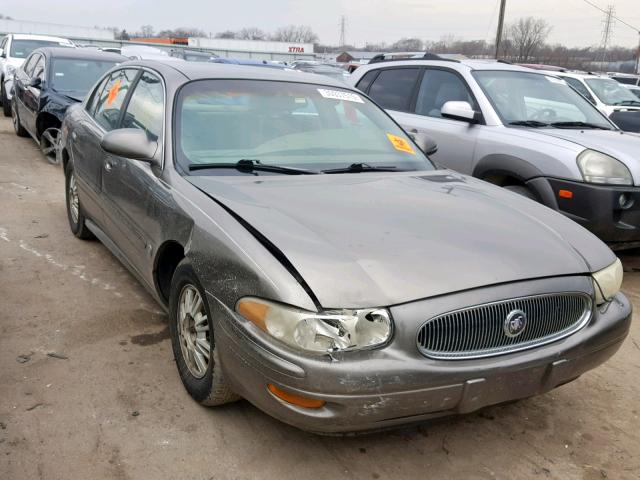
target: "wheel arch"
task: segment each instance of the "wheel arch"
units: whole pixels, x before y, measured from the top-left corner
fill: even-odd
[[[62,123],[60,119],[55,115],[47,111],[44,111],[39,113],[36,119],[36,135],[39,140],[44,131],[49,128],[61,128]]]
[[[169,304],[169,299],[172,277],[178,265],[185,257],[185,250],[182,244],[175,240],[167,240],[158,248],[153,266],[153,272],[154,286],[160,299],[167,305]]]

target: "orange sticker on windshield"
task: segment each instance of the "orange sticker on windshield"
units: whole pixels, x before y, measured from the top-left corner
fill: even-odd
[[[121,82],[118,78],[109,91],[108,96],[106,104],[109,108],[112,105],[116,98],[120,89],[121,83]]]
[[[414,150],[408,141],[401,137],[393,135],[394,134],[387,133],[387,137],[393,146],[396,150],[415,155],[415,151]]]

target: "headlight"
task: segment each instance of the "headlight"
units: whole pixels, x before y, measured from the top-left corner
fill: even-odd
[[[15,74],[16,69],[15,67],[11,65],[7,65],[7,76],[11,77],[12,76]]]
[[[620,260],[616,259],[614,263],[607,267],[599,271],[592,274],[596,296],[596,304],[599,305],[611,300],[620,290],[623,278],[623,268]]]
[[[585,150],[578,156],[577,161],[580,170],[585,182],[604,184],[627,185],[633,185],[633,180],[631,174],[626,166],[615,158],[594,150]]]
[[[319,313],[311,312],[251,297],[240,299],[236,306],[236,311],[268,334],[293,347],[311,352],[332,352],[378,346],[385,343],[390,337],[392,328],[390,314],[386,309],[367,309],[324,311]]]

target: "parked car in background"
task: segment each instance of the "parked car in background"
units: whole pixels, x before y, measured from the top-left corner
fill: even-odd
[[[640,86],[631,85],[627,84],[623,84],[623,86],[631,91],[635,95],[640,99]]]
[[[56,46],[73,48],[74,44],[69,40],[64,38],[38,35],[14,34],[8,34],[0,40],[0,98],[5,116],[11,116],[11,94],[13,86],[13,77],[16,69],[21,66],[24,61],[34,49],[46,46]]]
[[[279,420],[319,433],[377,429],[460,413],[545,392],[574,379],[608,359],[619,348],[629,331],[632,306],[620,291],[623,267],[609,248],[577,224],[540,205],[489,184],[436,167],[393,120],[365,96],[330,78],[296,72],[187,62],[170,65],[145,61],[127,63],[106,74],[83,104],[71,107],[62,127],[69,226],[78,238],[97,236],[139,279],[169,313],[169,328],[178,372],[188,393],[202,405],[218,405],[243,397]]]
[[[170,56],[182,59],[186,61],[203,62],[209,62],[219,57],[213,53],[187,49],[174,49],[170,51]]]
[[[640,132],[640,100],[622,84],[607,76],[577,72],[550,72],[564,80],[597,107],[600,111],[606,115],[619,127],[625,131]]]
[[[349,72],[338,66],[319,62],[302,61],[292,63],[293,69],[309,73],[313,73],[326,76],[336,80],[345,81],[350,76]]]
[[[631,85],[640,86],[640,75],[631,74],[615,73],[609,73],[609,76],[620,83],[627,85]]]
[[[179,62],[184,60],[182,59],[171,56],[167,50],[149,46],[141,45],[124,45],[121,49],[121,55],[133,60],[139,60],[143,59],[148,60],[153,60],[165,62]]]
[[[34,50],[26,59],[22,66],[16,69],[14,83],[14,94],[12,100],[12,119],[16,134],[20,136],[32,136],[38,143],[44,155],[51,163],[59,162],[58,146],[60,127],[68,106],[82,101],[89,90],[105,72],[119,63],[127,61],[127,57],[91,49],[76,49],[47,47]]]
[[[266,60],[248,59],[240,59],[221,57],[216,57],[209,62],[213,63],[250,66],[271,68],[279,70],[291,70],[291,68],[284,64],[280,63],[271,62]]]
[[[637,245],[640,239],[640,136],[623,132],[584,97],[555,75],[494,61],[472,60],[421,60],[417,59],[364,66],[352,74],[351,82],[385,108],[409,132],[424,133],[432,137],[439,147],[434,159],[439,163],[460,172],[472,175],[536,200],[580,223],[617,249]]]

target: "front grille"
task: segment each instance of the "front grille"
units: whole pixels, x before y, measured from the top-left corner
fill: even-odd
[[[479,358],[504,354],[535,347],[555,341],[575,333],[587,323],[591,315],[591,298],[583,293],[561,293],[525,297],[480,305],[444,314],[427,321],[418,332],[418,348],[427,357],[447,360]],[[526,327],[519,331],[525,317]]]

